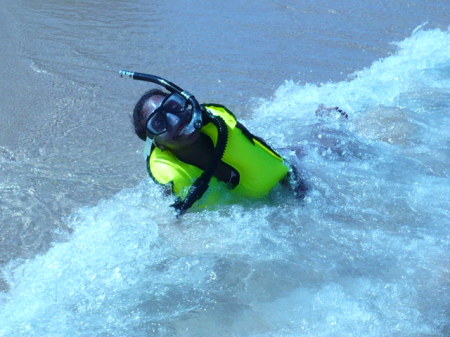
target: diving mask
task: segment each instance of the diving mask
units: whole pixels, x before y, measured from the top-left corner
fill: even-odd
[[[187,127],[192,119],[192,108],[184,97],[177,93],[173,93],[165,97],[157,108],[151,113],[146,122],[146,126],[148,133],[152,136],[160,135],[168,130],[168,124],[175,126],[176,124],[180,124],[177,131],[181,133],[187,133],[183,129],[186,125]]]

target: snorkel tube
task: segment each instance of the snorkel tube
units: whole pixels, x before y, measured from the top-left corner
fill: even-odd
[[[170,91],[172,93],[177,93],[183,96],[192,106],[192,118],[190,123],[186,126],[185,131],[187,133],[193,133],[203,127],[202,109],[196,98],[191,94],[175,84],[162,78],[158,76],[148,74],[129,71],[125,70],[122,70],[118,72],[122,78],[129,78],[142,81],[151,82],[159,85]]]

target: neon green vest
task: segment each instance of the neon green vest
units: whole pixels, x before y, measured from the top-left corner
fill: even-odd
[[[204,105],[209,112],[222,118],[227,125],[229,136],[224,155],[222,161],[231,166],[239,172],[240,178],[239,184],[232,190],[228,188],[226,184],[213,177],[207,191],[195,205],[200,207],[214,204],[232,202],[242,197],[247,198],[263,198],[288,174],[288,168],[283,159],[262,140],[252,135],[241,125],[237,121],[233,114],[222,105]],[[155,147],[147,158],[149,174],[160,184],[172,184],[173,193],[184,199],[192,183],[204,172],[199,168],[181,161],[172,152]],[[201,132],[207,135],[216,146],[218,135],[217,127],[212,122],[202,127]]]

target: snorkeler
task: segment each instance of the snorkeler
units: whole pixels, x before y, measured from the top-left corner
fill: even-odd
[[[149,174],[157,183],[170,187],[172,192],[178,197],[173,206],[179,215],[184,213],[200,199],[205,205],[218,203],[224,187],[241,197],[250,198],[263,198],[278,184],[289,180],[295,184],[294,191],[298,197],[303,197],[307,189],[303,180],[299,178],[297,170],[289,167],[285,160],[262,139],[249,132],[225,106],[214,104],[199,104],[195,97],[174,84],[156,76],[126,71],[120,71],[121,76],[156,83],[170,91],[169,93],[158,89],[153,89],[145,93],[139,100],[134,108],[133,117],[135,132],[140,139],[151,142],[150,150],[147,157],[147,166]]]

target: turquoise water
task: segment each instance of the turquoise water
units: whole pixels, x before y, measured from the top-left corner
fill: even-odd
[[[161,190],[147,179],[102,199],[96,205],[77,208],[63,221],[73,232],[60,232],[61,238],[46,252],[26,260],[13,260],[1,270],[9,289],[0,294],[0,336],[383,336],[444,336],[449,334],[450,152],[449,114],[450,106],[450,31],[423,27],[395,44],[393,53],[350,75],[348,79],[316,84],[288,80],[277,89],[272,97],[254,98],[243,123],[257,134],[264,134],[267,141],[276,148],[302,148],[303,157],[295,159],[294,153],[286,154],[303,169],[311,189],[304,203],[300,203],[285,190],[277,189],[269,200],[249,205],[226,206],[216,210],[189,213],[178,221],[168,206],[173,199],[161,196]],[[313,113],[320,103],[341,107],[350,115],[348,120],[333,116],[318,118]]]

